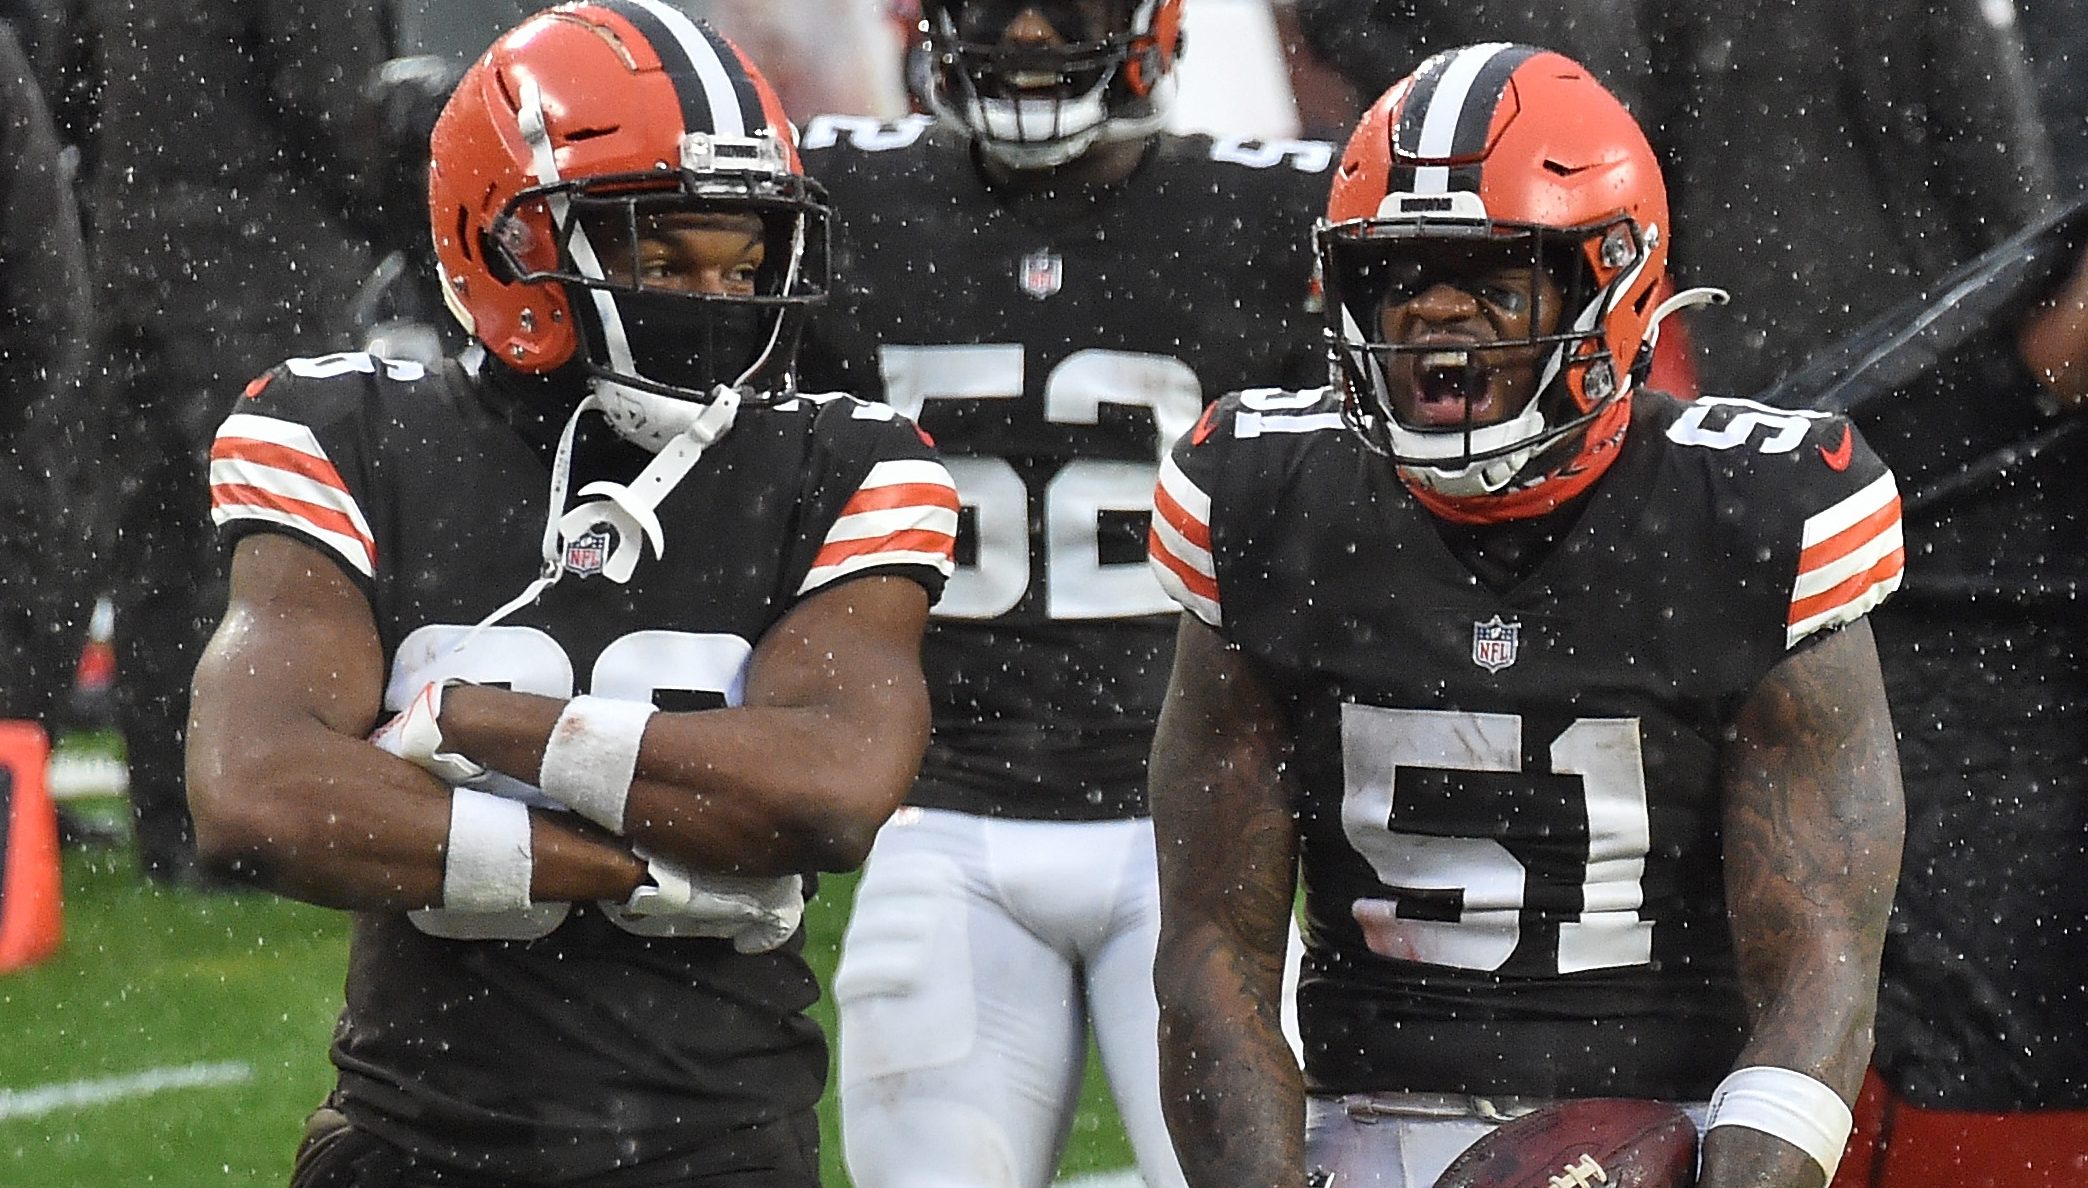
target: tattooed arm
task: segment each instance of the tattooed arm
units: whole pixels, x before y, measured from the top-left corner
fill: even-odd
[[[1298,1188],[1303,1182],[1303,1082],[1294,1057],[1279,1028],[1286,935],[1296,878],[1295,827],[1280,770],[1290,751],[1287,730],[1253,663],[1198,620],[1185,614],[1151,762],[1151,807],[1158,847],[1162,926],[1156,963],[1162,1092],[1167,1123],[1187,1181],[1194,1187]]]
[[[1898,761],[1871,629],[1861,620],[1781,662],[1754,692],[1739,714],[1723,767],[1725,881],[1751,1035],[1738,1065],[1772,1065],[1809,1074],[1853,1102],[1872,1048],[1881,947],[1899,870],[1904,817]],[[1793,1146],[1759,1131],[1730,1125],[1712,1130],[1705,1143],[1701,1188],[1816,1188],[1823,1180],[1820,1169]]]

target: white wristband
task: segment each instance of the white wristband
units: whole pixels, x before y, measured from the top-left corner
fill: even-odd
[[[1768,1133],[1801,1149],[1821,1167],[1828,1181],[1832,1181],[1853,1125],[1852,1111],[1836,1092],[1810,1075],[1775,1066],[1751,1066],[1735,1070],[1720,1083],[1709,1102],[1706,1130],[1722,1126],[1742,1126]]]
[[[526,804],[466,788],[453,789],[443,884],[443,907],[470,912],[502,912],[530,907],[533,866],[530,818]]]
[[[585,695],[569,700],[552,730],[541,756],[539,786],[544,794],[619,835],[623,832],[625,805],[634,775],[643,733],[656,708],[651,703]]]

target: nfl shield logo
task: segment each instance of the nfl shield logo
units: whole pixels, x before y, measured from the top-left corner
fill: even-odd
[[[1487,622],[1474,622],[1472,642],[1472,660],[1492,674],[1516,663],[1519,643],[1520,622],[1507,623],[1497,614]]]
[[[1024,255],[1018,267],[1018,281],[1023,291],[1033,298],[1040,300],[1052,296],[1060,290],[1063,278],[1063,260],[1056,252],[1046,248]]]
[[[600,573],[604,567],[611,543],[610,534],[607,525],[596,525],[585,534],[568,542],[564,559],[565,569],[582,577]]]

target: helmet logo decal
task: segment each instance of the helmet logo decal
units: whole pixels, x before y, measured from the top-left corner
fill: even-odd
[[[1062,286],[1064,269],[1063,258],[1048,246],[1029,253],[1022,257],[1017,270],[1017,280],[1022,291],[1031,297],[1040,300],[1048,298],[1059,292]]]
[[[1487,621],[1474,623],[1471,655],[1474,663],[1492,673],[1497,673],[1517,662],[1521,621],[1506,622],[1497,614]]]
[[[1435,219],[1484,223],[1489,217],[1483,199],[1474,191],[1460,190],[1434,194],[1418,194],[1396,191],[1388,194],[1380,204],[1377,214],[1381,218],[1410,219]]]

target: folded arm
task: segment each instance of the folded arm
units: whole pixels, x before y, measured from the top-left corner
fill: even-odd
[[[235,552],[227,611],[197,668],[187,748],[188,787],[201,856],[214,870],[308,902],[351,910],[408,910],[441,904],[452,790],[425,770],[373,746],[366,738],[381,714],[385,659],[368,601],[328,557],[288,536],[264,533],[243,539]],[[572,814],[531,810],[530,829],[534,864],[531,894],[539,900],[625,899],[643,880],[644,866],[626,844]]]
[[[706,871],[752,876],[855,868],[865,857],[877,829],[902,800],[914,779],[927,740],[929,712],[919,648],[929,606],[926,591],[909,579],[869,576],[821,591],[800,604],[758,642],[748,667],[743,706],[655,715],[645,723],[622,816],[623,834],[641,848]],[[440,724],[444,748],[531,784],[540,783],[544,751],[567,702],[485,685],[450,688],[442,700]]]

